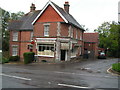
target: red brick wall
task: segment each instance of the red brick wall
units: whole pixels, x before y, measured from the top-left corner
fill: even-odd
[[[61,36],[68,36],[68,33],[69,29],[68,31],[69,25],[67,24],[61,24],[61,28],[60,26],[61,31],[61,33],[60,31]]]
[[[49,5],[45,11],[44,13],[43,11],[43,13],[40,17],[36,22],[63,22],[64,21],[60,16],[54,9],[55,8],[51,8],[53,7]]]
[[[34,28],[34,36],[44,36],[44,27],[43,23],[35,23]]]
[[[19,42],[10,42],[9,49],[10,53],[9,53],[11,57],[12,55],[12,45],[18,45],[18,56],[20,54],[19,51]]]
[[[95,51],[95,54],[93,55],[97,56],[98,54],[98,44],[97,43],[85,43],[84,46],[86,47],[83,47],[89,50],[87,51]],[[88,45],[90,44],[90,46]]]
[[[57,23],[50,23],[50,29],[49,34],[50,38],[52,36],[57,36]]]
[[[21,31],[21,41],[30,41],[31,31]]]
[[[15,31],[10,31],[10,39],[9,44],[10,42],[9,47],[10,54],[9,52],[10,56],[12,56],[12,45],[18,45],[18,56],[20,54],[19,51],[19,44],[21,43],[17,42],[20,40],[20,32],[18,32],[18,41],[13,41],[13,32],[17,32]]]
[[[73,38],[76,39],[76,30],[74,26],[73,29]]]
[[[31,51],[27,49],[27,45],[30,44],[30,39],[31,31],[19,31],[18,34],[18,41],[12,41],[13,37],[12,39],[13,33],[13,31],[10,31],[10,56],[12,56],[12,45],[18,45],[18,55],[22,58],[23,58],[23,54],[24,52],[28,52]]]
[[[46,23],[36,23],[34,26],[34,36],[40,37],[44,37],[44,24]],[[57,23],[50,23],[49,32],[49,37],[56,36],[57,36]]]
[[[30,52],[30,51],[27,47],[29,46],[27,45],[31,43],[26,42],[22,42],[20,45],[20,57],[23,58],[23,54],[26,52]]]
[[[95,43],[85,43],[85,48],[87,48],[89,50],[95,50]]]

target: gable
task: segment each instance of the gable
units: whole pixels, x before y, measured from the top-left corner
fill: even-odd
[[[45,9],[47,10],[44,10],[44,11],[41,16],[40,16],[36,22],[64,22],[64,21],[61,17],[55,10],[51,5],[47,5],[49,6]]]

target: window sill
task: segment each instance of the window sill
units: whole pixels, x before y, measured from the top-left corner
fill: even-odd
[[[45,55],[34,55],[37,56],[48,57],[53,57],[55,56]]]
[[[77,56],[71,56],[71,58],[75,58]]]

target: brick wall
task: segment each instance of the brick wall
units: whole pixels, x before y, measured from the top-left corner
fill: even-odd
[[[18,56],[19,54],[20,58],[23,58],[23,54],[24,52],[28,52],[31,51],[27,48],[28,46],[29,43],[30,45],[30,39],[31,31],[18,31],[18,41],[13,41],[12,38],[13,40],[12,36],[13,38],[13,32],[15,31],[10,31],[10,56],[12,56],[12,45],[18,45]]]
[[[49,5],[45,11],[44,13],[43,11],[43,13],[40,17],[36,22],[63,22],[64,21],[60,16],[54,9],[55,8],[51,8],[53,7]]]
[[[45,23],[36,23],[34,26],[34,36],[37,37],[44,37],[44,24],[47,24]],[[57,36],[57,23],[48,23],[50,24],[49,31],[49,37]]]
[[[68,31],[69,25],[67,24],[61,24],[61,29],[60,27],[61,31],[60,32],[61,36],[68,36]]]

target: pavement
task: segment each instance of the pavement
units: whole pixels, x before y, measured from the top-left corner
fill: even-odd
[[[65,62],[54,64],[56,63],[34,63],[26,65],[22,64],[3,64],[2,67],[2,73],[0,74],[2,77],[3,84],[2,87],[5,88],[81,88],[88,89],[93,88],[97,89],[102,88],[101,90],[108,88],[116,89],[119,88],[118,82],[119,76],[113,75],[107,72],[107,71],[111,66],[114,62],[115,63],[119,61],[116,59],[102,59],[98,60],[88,60],[72,62]]]

